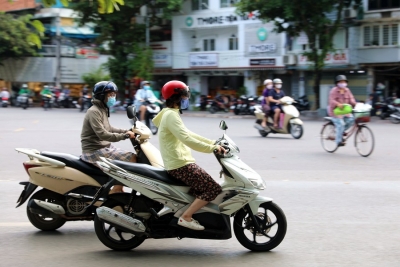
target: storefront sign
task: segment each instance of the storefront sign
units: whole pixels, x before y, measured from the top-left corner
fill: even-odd
[[[171,62],[171,58],[170,55],[166,54],[156,53],[153,54],[153,58],[154,66],[157,67],[168,67],[172,66]]]
[[[324,63],[329,65],[330,64],[348,64],[349,62],[349,57],[348,50],[336,50],[338,51],[328,53],[325,58]],[[298,64],[301,65],[310,64],[313,62],[308,61],[308,59],[307,57],[303,55],[299,55],[298,58]]]
[[[272,43],[266,43],[268,44],[250,45],[249,46],[249,52],[252,53],[272,53],[276,52],[276,44]]]
[[[274,58],[271,58],[267,59],[250,59],[250,65],[253,66],[262,66],[267,65],[272,66],[270,65],[274,66],[276,63],[275,59]]]
[[[261,28],[257,30],[257,35],[259,40],[261,41],[265,41],[267,38],[267,30],[265,28]]]
[[[189,67],[214,67],[218,66],[218,54],[214,53],[206,53],[202,54],[190,54],[189,59]]]
[[[235,14],[233,14],[216,16],[204,17],[192,17],[190,16],[185,18],[185,23],[187,27],[197,26],[214,25],[220,25],[236,23],[240,21],[253,20],[258,20],[257,16],[258,15],[252,12],[251,12],[247,14],[242,16]]]

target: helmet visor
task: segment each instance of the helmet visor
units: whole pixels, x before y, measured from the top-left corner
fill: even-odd
[[[181,92],[181,96],[183,97],[187,97],[185,98],[190,99],[190,95],[191,95],[189,86],[187,86],[186,89],[182,89]]]

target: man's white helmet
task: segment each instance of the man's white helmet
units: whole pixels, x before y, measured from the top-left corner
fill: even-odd
[[[282,84],[283,83],[281,79],[277,78],[273,80],[273,83],[276,84]]]
[[[266,79],[266,81],[265,79],[263,84],[265,85],[269,83],[273,83],[274,82],[270,79]]]
[[[23,88],[27,88],[28,87],[27,84],[23,84],[22,86]]]

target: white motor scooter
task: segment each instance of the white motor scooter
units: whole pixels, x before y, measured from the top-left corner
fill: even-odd
[[[303,127],[303,123],[299,116],[300,114],[296,107],[292,105],[295,102],[293,98],[286,96],[280,99],[284,115],[279,119],[284,121],[279,121],[282,126],[281,128],[277,128],[273,127],[273,114],[270,116],[268,116],[267,125],[265,128],[261,126],[265,114],[260,106],[255,106],[255,114],[257,119],[254,126],[259,132],[261,136],[266,137],[270,133],[292,134],[293,138],[298,139],[302,137],[304,131]]]
[[[222,191],[215,199],[192,216],[204,226],[204,230],[198,231],[183,227],[177,224],[179,218],[196,198],[188,192],[190,188],[181,181],[171,176],[162,168],[157,168],[143,164],[131,163],[103,158],[96,163],[108,175],[132,189],[131,193],[112,194],[106,202],[96,210],[95,225],[96,235],[103,244],[114,250],[130,250],[140,245],[146,238],[162,239],[175,237],[179,239],[186,238],[223,240],[232,238],[230,217],[233,217],[233,227],[237,240],[245,247],[253,251],[268,251],[279,245],[285,237],[287,226],[286,218],[282,210],[269,198],[260,195],[260,191],[266,188],[264,180],[238,157],[239,149],[231,139],[225,134],[215,143],[224,147],[227,153],[222,155],[215,153],[215,157],[221,166],[220,175],[223,179],[221,183]],[[228,128],[223,120],[219,126],[223,131]],[[128,107],[132,112],[132,118],[136,123],[134,108]],[[134,125],[133,130],[139,125]]]

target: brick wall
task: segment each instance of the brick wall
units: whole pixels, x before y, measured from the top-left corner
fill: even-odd
[[[35,8],[36,5],[35,0],[0,0],[0,11],[5,12],[20,10]]]

